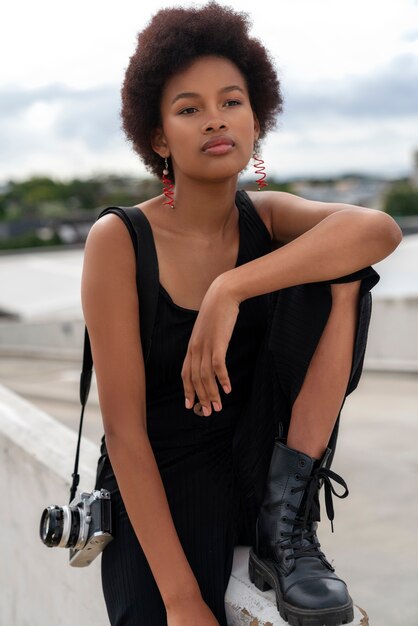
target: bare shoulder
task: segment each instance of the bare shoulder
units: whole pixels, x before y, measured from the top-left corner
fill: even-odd
[[[263,191],[262,193],[252,192],[247,192],[261,216],[264,215],[265,223],[270,225],[270,230],[273,240],[285,244],[298,237],[315,226],[321,221],[335,212],[349,209],[354,212],[359,212],[373,214],[375,210],[348,204],[310,200],[288,192],[280,191]]]
[[[94,317],[100,316],[110,307],[113,312],[118,302],[132,308],[136,297],[136,262],[135,253],[129,232],[121,218],[115,214],[110,213],[103,216],[94,223],[89,232],[86,241],[84,251],[82,277],[82,303],[87,324],[90,320],[90,314]]]
[[[136,263],[135,254],[129,232],[121,218],[115,214],[106,214],[96,221],[90,229],[85,245],[81,285],[81,301],[84,319],[88,329],[97,381],[100,404],[106,436],[115,432],[125,436],[131,435],[146,427],[145,392],[145,372],[139,328],[140,314],[136,278]]]
[[[86,247],[94,245],[99,246],[110,245],[118,247],[121,241],[126,243],[127,240],[131,241],[129,233],[127,228],[120,217],[114,213],[107,213],[94,222],[89,231],[86,241]]]
[[[85,243],[84,254],[84,266],[92,264],[92,269],[96,268],[96,274],[103,272],[106,267],[105,275],[107,271],[132,273],[132,271],[136,271],[136,265],[135,252],[132,243],[131,237],[126,226],[120,217],[113,213],[110,213],[103,216],[94,223],[90,229]]]
[[[87,323],[92,313],[94,317],[104,311],[103,305],[110,306],[114,310],[117,301],[132,306],[136,295],[136,262],[135,253],[129,232],[122,220],[115,214],[106,214],[96,221],[91,228],[87,237],[84,250],[82,278],[82,303]]]

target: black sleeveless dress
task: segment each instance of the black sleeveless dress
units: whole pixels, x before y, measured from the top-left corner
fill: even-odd
[[[190,337],[198,312],[175,304],[161,284],[151,350],[146,366],[146,396],[148,436],[161,474],[173,520],[181,543],[199,585],[203,597],[222,626],[227,626],[224,599],[232,567],[233,550],[237,539],[237,481],[234,469],[234,436],[249,399],[257,356],[266,334],[270,299],[270,293],[242,301],[226,356],[226,363],[233,391],[226,395],[218,382],[222,403],[222,410],[205,417],[185,408],[181,371]],[[166,626],[166,612],[161,596],[143,552],[129,521],[110,464],[100,485],[112,491],[114,522],[114,539],[105,549],[102,556],[102,584],[111,626]],[[239,251],[236,267],[270,252],[272,244],[270,234],[246,193],[238,190],[235,201],[239,211]],[[251,523],[255,520],[254,511],[250,512]]]
[[[254,545],[255,525],[268,471],[274,440],[278,435],[285,442],[293,404],[299,393],[311,360],[327,322],[332,307],[331,284],[361,280],[352,364],[347,390],[328,445],[331,450],[327,466],[331,465],[335,453],[341,412],[347,396],[356,389],[362,372],[372,308],[371,290],[381,278],[371,265],[350,274],[330,280],[293,286],[242,301],[226,356],[226,363],[232,386],[231,394],[225,394],[219,385],[223,410],[206,418],[184,408],[183,386],[180,374],[190,336],[198,312],[177,306],[161,284],[151,350],[146,366],[147,424],[149,437],[162,478],[174,523],[187,558],[198,582],[203,597],[221,626],[227,626],[224,597],[231,572],[235,545]],[[165,607],[147,561],[130,523],[108,458],[96,487],[104,487],[112,491],[113,538],[102,554],[102,585],[111,626],[167,626]],[[270,252],[277,247],[245,191],[237,191],[236,202],[239,212],[240,244],[236,267]]]

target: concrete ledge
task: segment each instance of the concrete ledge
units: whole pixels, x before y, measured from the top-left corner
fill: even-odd
[[[109,623],[101,591],[100,570],[100,558],[82,571],[68,566],[68,551],[61,549],[48,549],[41,542],[38,533],[40,518],[44,507],[51,504],[67,504],[69,495],[69,479],[71,475],[76,443],[76,434],[4,387],[0,387],[0,489],[2,494],[6,494],[6,506],[0,506],[0,550],[2,565],[0,569],[0,624],[18,626],[43,626],[50,624],[66,626],[72,623],[98,625]],[[94,480],[94,469],[99,451],[90,441],[83,441],[80,466],[82,489],[89,490]]]
[[[68,498],[77,434],[4,387],[0,385],[0,489],[2,494],[7,494],[7,505],[0,507],[0,553],[3,557],[0,572],[0,624],[18,626],[45,626],[46,612],[48,624],[67,626],[71,624],[102,626],[108,622],[100,581],[100,556],[88,567],[79,570],[68,565],[68,551],[64,549],[48,550],[39,539],[38,532],[40,517],[45,506],[52,504],[66,504]],[[225,597],[229,626],[280,626],[285,624],[278,614],[273,591],[261,592],[248,580],[248,547],[236,546],[233,569]],[[82,442],[80,464],[81,490],[90,491],[94,483],[96,463],[99,453],[98,447],[85,438]],[[364,612],[356,608],[353,626],[365,626],[369,623]]]

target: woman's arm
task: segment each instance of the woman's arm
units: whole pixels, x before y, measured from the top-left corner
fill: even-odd
[[[274,239],[279,241],[285,239],[288,243],[274,251],[222,274],[214,282],[226,289],[240,302],[246,299],[296,285],[329,280],[347,275],[380,261],[393,252],[402,240],[402,232],[394,219],[380,211],[355,206],[313,202],[292,195],[293,205],[284,211],[280,204],[270,206],[270,221]],[[263,192],[263,195],[272,194],[281,192]]]
[[[202,406],[207,409],[207,415],[211,415],[212,403],[221,404],[215,374],[221,384],[230,386],[228,373],[225,363],[226,354],[235,324],[240,303],[249,298],[301,284],[332,280],[349,275],[383,259],[396,249],[402,239],[402,232],[392,217],[379,211],[355,206],[313,202],[285,193],[290,206],[284,206],[282,192],[264,192],[260,195],[269,199],[269,206],[256,198],[256,193],[248,192],[264,222],[270,225],[274,241],[288,241],[285,245],[274,251],[222,274],[213,281],[204,298],[192,332],[182,370],[182,376],[187,409],[193,405],[196,392]],[[281,201],[276,204],[272,203],[273,198]]]
[[[118,216],[111,214],[100,218],[91,228],[85,246],[81,291],[82,308],[90,339],[108,453],[129,518],[148,561],[166,607],[184,599],[200,597],[200,589],[185,555],[173,522],[163,484],[147,434],[144,363],[139,328],[139,307],[136,282],[136,264],[134,251],[128,230]]]

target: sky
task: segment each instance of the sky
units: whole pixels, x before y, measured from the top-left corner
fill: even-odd
[[[251,35],[261,40],[271,54],[276,66],[284,98],[284,111],[279,117],[277,127],[262,143],[262,153],[267,173],[283,179],[298,176],[331,176],[353,172],[389,177],[409,175],[412,168],[413,151],[418,149],[418,0],[263,0],[257,3],[253,0],[220,1],[220,3],[248,13],[252,23]],[[16,0],[4,9],[0,31],[0,184],[10,179],[21,180],[33,175],[46,175],[62,179],[106,174],[149,175],[120,130],[120,88],[129,59],[135,48],[137,35],[161,7],[203,5],[205,1],[120,0],[116,3],[103,0],[76,0],[65,4],[50,0]]]

